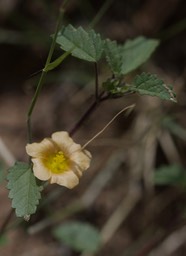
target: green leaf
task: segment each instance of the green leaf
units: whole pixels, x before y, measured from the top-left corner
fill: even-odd
[[[48,66],[44,69],[46,73],[47,72],[50,71],[54,69],[62,63],[64,59],[68,57],[71,53],[72,51],[72,49],[68,51],[63,54],[55,60],[47,65]]]
[[[135,39],[131,40],[127,40],[123,47],[122,52],[122,63],[121,70],[122,74],[126,74],[134,70],[140,66],[148,60],[153,52],[154,52],[159,43],[159,41],[154,39],[148,39],[144,37],[140,36],[142,37],[138,37]]]
[[[143,95],[147,95],[154,96],[158,97],[164,100],[170,100],[174,102],[176,102],[176,98],[175,94],[172,89],[172,87],[165,84],[163,80],[159,79],[156,75],[147,73],[142,73],[141,75],[137,75],[132,83],[132,86],[128,89],[131,91],[137,92]]]
[[[183,168],[178,165],[174,164],[176,165],[168,166],[163,166],[157,169],[154,174],[154,180],[155,184],[160,185],[181,185],[186,186],[186,172]]]
[[[122,73],[121,71],[122,63],[122,47],[118,45],[116,41],[112,41],[108,39],[105,42],[105,51],[106,59],[112,71],[116,76]]]
[[[100,35],[95,33],[94,30],[90,30],[87,32],[81,27],[77,28],[77,29],[72,26],[73,25],[69,25],[63,29],[58,35],[56,41],[60,46],[63,50],[68,51],[72,50],[72,56],[91,62],[98,62],[101,57],[103,52],[104,46],[104,42],[101,38]]]
[[[111,95],[109,96],[119,97],[123,96],[125,93],[126,92],[128,91],[128,87],[124,84],[123,85],[122,80],[120,77],[117,77],[113,78],[109,78],[104,82],[103,82],[102,86],[103,84],[103,89],[109,93]]]
[[[119,45],[114,41],[106,40],[104,49],[105,51],[106,59],[112,71],[115,75],[122,74],[124,75],[136,69],[145,62],[147,61],[158,45],[159,44],[158,40],[152,39],[147,39],[144,37],[139,37],[132,40],[127,40],[124,45]]]
[[[18,162],[16,162],[14,166],[9,169],[8,180],[8,186],[7,186],[10,191],[9,196],[12,200],[12,208],[15,208],[16,214],[19,217],[23,217],[27,220],[29,220],[30,215],[36,212],[36,209],[38,204],[41,197],[40,193],[41,189],[36,183],[36,181],[35,176],[34,176],[30,166],[26,163]]]
[[[63,242],[67,245],[71,247],[73,249],[79,252],[84,252],[93,253],[97,251],[99,249],[100,245],[100,241],[101,241],[99,233],[95,227],[94,227],[89,224],[81,222],[69,222],[67,223],[62,225],[58,227],[53,230],[54,235],[58,240]]]

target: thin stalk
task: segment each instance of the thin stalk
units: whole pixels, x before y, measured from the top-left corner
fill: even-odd
[[[113,1],[114,0],[106,0],[103,4],[98,12],[92,21],[89,26],[92,28],[95,27],[96,24],[99,23],[99,22],[109,8]]]
[[[27,125],[28,137],[28,141],[30,144],[32,140],[31,123],[31,117],[36,103],[39,95],[43,86],[44,82],[44,78],[45,78],[48,71],[47,70],[47,66],[50,64],[53,53],[55,48],[56,40],[59,29],[61,25],[65,10],[64,11],[64,7],[68,1],[69,0],[65,0],[67,1],[64,1],[60,9],[60,11],[57,23],[55,30],[54,35],[50,49],[48,55],[45,65],[42,71],[41,76],[38,83],[36,90],[31,102],[27,115]]]
[[[28,137],[28,142],[31,143],[32,139],[32,134],[31,121],[31,117],[37,100],[43,85],[45,76],[46,76],[46,72],[44,71],[43,70],[37,86],[34,96],[32,99],[28,112],[27,117],[27,121]]]
[[[80,119],[76,124],[71,130],[70,133],[69,131],[70,136],[74,135],[82,124],[86,119],[96,108],[98,104],[97,103],[99,102],[95,101],[94,101]]]
[[[100,103],[102,101],[101,98],[104,93],[105,92],[100,93],[98,96],[98,100],[95,100],[90,106],[80,119],[76,124],[71,130],[70,133],[69,131],[70,136],[74,135],[83,123],[87,118],[88,117],[93,113]]]

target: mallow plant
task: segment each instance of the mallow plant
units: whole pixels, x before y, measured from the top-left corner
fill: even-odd
[[[84,145],[80,145],[71,138],[78,129],[80,129],[81,125],[100,103],[106,100],[121,97],[126,98],[128,94],[132,94],[136,93],[142,95],[156,96],[162,100],[166,100],[176,102],[176,97],[172,87],[165,82],[155,74],[143,72],[138,74],[131,79],[130,82],[126,82],[125,77],[133,71],[138,69],[144,63],[148,60],[159,44],[159,40],[147,38],[143,36],[127,40],[122,44],[104,37],[91,28],[76,27],[71,24],[63,27],[62,22],[64,14],[65,5],[62,5],[59,17],[54,34],[51,37],[51,45],[45,65],[43,69],[27,113],[27,127],[28,141],[25,147],[28,157],[28,161],[22,162],[17,161],[14,166],[9,168],[7,177],[8,181],[9,197],[12,201],[12,208],[14,208],[17,216],[29,220],[31,215],[36,213],[38,205],[40,201],[43,188],[51,183],[56,183],[60,186],[64,186],[71,189],[78,185],[81,177],[86,170],[91,171],[91,160],[94,156],[87,149],[88,144],[101,133],[99,133]],[[33,141],[32,134],[32,115],[37,101],[43,87],[46,75],[64,62],[70,56],[84,62],[88,65],[92,65],[95,76],[95,100],[85,112],[71,131],[56,131],[52,134],[38,142]],[[110,75],[100,85],[98,67],[104,63],[110,70]],[[122,112],[131,110],[135,105],[135,101],[134,104],[124,108],[105,126],[101,132]],[[51,62],[54,51],[56,47],[61,50],[61,55]],[[113,100],[110,104],[115,104]]]

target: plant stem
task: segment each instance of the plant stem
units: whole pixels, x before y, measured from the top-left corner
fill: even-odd
[[[87,110],[77,123],[72,129],[69,133],[71,137],[74,133],[75,133],[86,119],[96,108],[102,99],[102,97],[104,93],[105,92],[101,92],[99,95],[99,90],[98,73],[98,66],[96,62],[94,63],[95,71],[95,100],[92,104]]]
[[[86,119],[91,113],[95,111],[95,110],[101,102],[102,100],[102,96],[104,93],[105,92],[101,92],[98,96],[98,100],[95,100],[90,106],[80,119],[72,129],[72,130],[69,132],[70,136],[74,135],[79,128]]]
[[[44,81],[44,77],[46,76],[46,72],[44,71],[43,70],[37,86],[34,96],[32,99],[29,109],[27,116],[27,120],[28,136],[28,142],[31,143],[32,141],[32,134],[31,130],[32,132],[31,125],[31,117],[37,100],[43,85]]]
[[[69,133],[71,137],[73,135],[74,135],[79,128],[89,115],[94,111],[98,104],[97,103],[99,102],[95,101],[92,103],[92,104],[87,110],[84,114],[72,129]]]
[[[61,6],[59,15],[57,23],[55,30],[54,36],[52,42],[48,55],[47,59],[40,78],[34,95],[31,102],[27,115],[27,122],[28,138],[28,142],[31,143],[32,141],[32,136],[31,117],[36,103],[39,95],[43,86],[44,82],[44,78],[45,78],[48,71],[47,70],[47,66],[50,64],[53,53],[55,48],[56,40],[59,29],[61,25],[65,10],[64,11],[64,7],[68,1],[69,0],[65,0]]]
[[[95,27],[95,26],[100,20],[104,15],[110,6],[112,4],[113,0],[106,0],[103,4],[98,12],[92,21],[89,26],[92,28]]]

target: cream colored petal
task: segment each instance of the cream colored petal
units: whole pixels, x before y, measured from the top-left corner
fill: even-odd
[[[78,150],[82,148],[81,147],[80,145],[75,143],[69,135],[68,132],[62,131],[60,132],[56,132],[52,134],[52,140],[58,145],[61,150],[64,150],[67,154],[71,154],[70,153]]]
[[[73,171],[69,170],[70,171],[65,172],[62,174],[56,175],[52,175],[50,181],[50,183],[56,183],[62,186],[64,186],[70,189],[74,188],[75,186],[79,184],[79,178],[75,175]]]
[[[81,151],[74,152],[74,153],[70,155],[70,159],[74,164],[78,170],[83,172],[84,171],[88,169],[90,165],[91,159],[92,157],[89,151],[85,150]]]
[[[78,167],[77,163],[76,165],[75,163],[71,169],[79,178],[82,176],[82,169]]]
[[[49,180],[51,176],[51,174],[49,170],[45,167],[40,159],[32,159],[33,165],[33,170],[35,177],[36,177],[41,180]]]
[[[52,153],[56,152],[57,148],[57,146],[53,143],[51,139],[47,138],[46,138],[39,143],[35,143],[29,144],[26,145],[26,151],[29,156],[34,157],[38,157],[36,158],[43,157],[44,157],[49,154]]]

